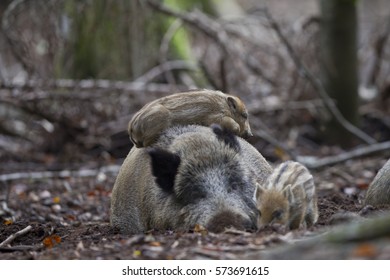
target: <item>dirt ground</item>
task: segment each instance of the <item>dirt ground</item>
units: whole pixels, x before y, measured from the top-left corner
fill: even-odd
[[[0,247],[0,259],[239,259],[252,258],[254,252],[257,258],[262,258],[263,250],[289,243],[324,231],[332,225],[344,222],[355,216],[364,216],[378,209],[363,209],[362,200],[369,183],[385,160],[381,155],[347,162],[314,172],[319,198],[319,219],[317,224],[311,228],[287,232],[279,228],[267,228],[254,233],[229,230],[220,234],[214,234],[200,228],[187,232],[176,232],[172,231],[160,232],[153,231],[143,234],[131,236],[123,235],[109,226],[109,210],[111,189],[115,179],[116,173],[100,174],[93,178],[82,178],[72,177],[61,179],[19,180],[1,189],[4,196],[6,188],[10,188],[8,204],[2,206],[3,213],[0,228],[0,242],[26,227],[31,225],[31,230],[15,239],[7,246]],[[379,254],[363,256],[363,258],[384,258]],[[12,221],[6,218],[7,213],[12,212],[16,220]],[[11,171],[13,164],[9,163],[1,168]],[[352,255],[345,258],[356,258]],[[117,161],[118,167],[122,161]]]

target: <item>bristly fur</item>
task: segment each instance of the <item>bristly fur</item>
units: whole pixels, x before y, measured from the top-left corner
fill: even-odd
[[[371,183],[367,191],[366,196],[364,203],[366,205],[371,205],[376,207],[386,205],[390,205],[390,158],[385,164],[379,171]]]
[[[117,227],[124,233],[139,233],[152,229],[191,230],[196,224],[201,225],[212,231],[220,232],[226,228],[233,227],[244,230],[254,230],[257,226],[258,213],[255,202],[252,198],[257,182],[263,183],[273,170],[257,150],[242,138],[237,137],[238,145],[230,140],[226,142],[241,147],[238,153],[216,135],[211,128],[200,126],[178,126],[167,129],[153,146],[153,148],[141,149],[133,147],[124,162],[118,175],[112,192],[110,220],[111,225]]]
[[[234,132],[227,130],[229,129],[223,128],[217,124],[212,124],[211,127],[213,131],[219,140],[223,142],[231,148],[235,150],[237,152],[239,152],[240,148],[240,146],[236,136],[232,133]]]

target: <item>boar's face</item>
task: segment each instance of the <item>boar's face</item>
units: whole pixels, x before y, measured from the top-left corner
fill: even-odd
[[[224,137],[218,127],[213,129],[220,141],[211,140],[207,143],[202,140],[191,140],[186,149],[180,150],[177,154],[156,148],[149,150],[152,161],[152,173],[155,177],[156,183],[162,191],[170,196],[172,203],[172,209],[179,209],[178,213],[170,213],[177,216],[177,228],[186,229],[191,229],[197,224],[201,225],[214,232],[220,232],[229,227],[233,227],[242,230],[255,230],[257,221],[257,210],[256,205],[252,198],[254,187],[245,172],[238,149],[236,139],[229,137]]]
[[[176,177],[177,182],[175,198],[178,203],[183,206],[180,218],[186,224],[191,226],[197,224],[203,225],[211,231],[220,232],[229,227],[234,227],[241,230],[252,230],[256,229],[257,210],[254,202],[251,198],[247,191],[251,188],[249,182],[245,177],[237,160],[233,158],[227,157],[223,159],[209,159],[201,164],[197,161],[187,161],[183,162],[182,168]]]

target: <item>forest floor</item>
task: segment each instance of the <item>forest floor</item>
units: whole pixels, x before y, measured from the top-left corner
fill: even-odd
[[[311,228],[292,231],[286,231],[280,228],[268,228],[254,233],[229,230],[220,234],[214,234],[198,228],[188,232],[175,232],[171,231],[161,232],[152,231],[144,234],[129,236],[121,234],[109,226],[109,211],[111,190],[116,176],[115,172],[105,174],[101,173],[94,177],[70,177],[59,179],[34,179],[14,181],[8,186],[10,189],[7,206],[3,202],[0,230],[0,243],[19,231],[29,226],[25,233],[17,237],[6,246],[0,246],[0,259],[247,259],[270,258],[262,252],[286,244],[292,244],[300,240],[320,234],[336,224],[342,223],[356,216],[364,217],[374,212],[383,210],[364,208],[362,202],[367,187],[385,160],[378,156],[349,161],[314,172],[319,198],[319,219],[317,224]],[[326,254],[312,254],[314,252],[286,258],[355,259],[390,259],[390,244],[387,240],[386,246],[376,247],[367,251],[364,244],[356,244],[346,252],[330,252]],[[15,172],[15,163],[11,163],[1,166],[2,174]],[[15,222],[5,218],[7,211],[16,217]],[[271,258],[279,259],[283,257],[271,254]],[[117,168],[121,162],[117,161]],[[0,194],[4,194],[5,187]]]

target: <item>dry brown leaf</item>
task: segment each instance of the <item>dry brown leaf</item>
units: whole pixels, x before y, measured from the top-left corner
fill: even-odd
[[[60,243],[61,241],[61,237],[57,235],[51,235],[47,237],[42,241],[42,242],[46,248],[51,248],[56,245]]]
[[[364,244],[360,244],[354,249],[353,254],[354,256],[358,257],[371,258],[377,255],[377,252],[376,247],[369,243],[362,243]]]
[[[7,226],[13,224],[13,221],[10,219],[5,219],[3,222],[3,224]]]
[[[207,229],[201,225],[197,224],[196,224],[193,230],[196,233],[201,233],[203,235],[207,235],[208,233]]]

